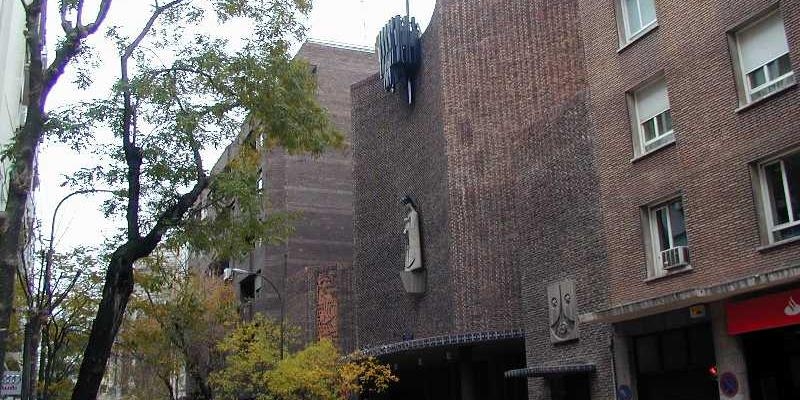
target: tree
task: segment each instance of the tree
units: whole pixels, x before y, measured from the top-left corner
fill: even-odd
[[[99,161],[98,166],[80,171],[68,181],[82,190],[100,186],[115,190],[118,195],[105,203],[105,213],[122,217],[126,224],[110,254],[102,295],[72,397],[77,400],[96,397],[115,338],[134,287],[134,263],[152,253],[165,240],[182,241],[218,257],[239,255],[259,241],[274,242],[282,233],[280,216],[263,217],[257,204],[263,198],[254,182],[256,166],[245,157],[224,169],[208,171],[203,165],[202,152],[209,145],[228,142],[239,130],[242,116],[248,115],[248,139],[256,148],[282,146],[290,152],[320,152],[329,146],[341,143],[342,136],[334,130],[324,110],[315,102],[315,88],[308,66],[291,60],[288,51],[292,41],[301,39],[304,29],[298,18],[310,10],[310,3],[304,0],[175,0],[156,4],[140,32],[127,39],[117,27],[107,33],[120,47],[120,77],[108,98],[75,105],[51,116],[47,127],[56,137],[84,153],[91,152]],[[211,14],[220,22],[251,28],[238,47],[223,38],[209,37],[218,31],[200,32],[197,25]],[[204,193],[212,193],[210,205],[228,217],[196,220],[205,204],[197,203]],[[102,129],[112,132],[112,139],[95,133]],[[233,228],[226,231],[212,228],[219,224]],[[216,240],[198,239],[205,235]]]
[[[218,344],[218,348],[226,355],[224,367],[213,373],[210,379],[217,399],[238,399],[242,396],[263,400],[327,400],[346,399],[354,395],[384,392],[396,379],[388,366],[378,362],[375,358],[356,353],[344,358],[328,339],[311,343],[301,350],[291,354],[282,361],[279,357],[279,324],[258,314],[253,321],[241,324]]]
[[[25,32],[17,33],[25,36],[28,59],[26,82],[28,87],[26,103],[27,107],[25,124],[15,134],[10,146],[3,151],[3,157],[11,162],[4,222],[0,220],[0,360],[5,360],[6,342],[12,311],[16,274],[21,268],[20,249],[25,241],[26,214],[35,171],[34,160],[44,133],[44,126],[47,121],[45,111],[48,95],[64,73],[66,67],[82,54],[86,39],[97,32],[107,15],[112,0],[101,0],[92,13],[81,0],[60,0],[59,7],[63,35],[59,38],[53,61],[45,66],[43,56],[45,39],[44,34],[46,0],[21,0],[25,15]]]
[[[51,326],[56,326],[60,321],[51,319],[55,312],[64,311],[61,306],[64,301],[79,296],[73,292],[84,272],[90,275],[93,270],[94,261],[88,249],[78,247],[67,254],[55,254],[52,245],[47,252],[27,251],[21,257],[24,269],[19,272],[20,285],[23,301],[16,304],[24,304],[23,364],[22,375],[22,400],[35,399],[38,385],[37,380],[40,363],[51,363],[51,354],[39,354],[43,331],[47,335]],[[44,348],[53,347],[57,353],[61,346],[48,343],[48,335]],[[83,310],[70,310],[76,314]],[[89,290],[81,293],[86,294],[93,292]],[[32,245],[24,248],[33,250]]]
[[[100,289],[103,279],[96,255],[83,249],[77,249],[63,254],[53,254],[53,271],[65,280],[72,278],[80,271],[78,278],[58,306],[53,308],[43,326],[41,338],[41,350],[38,374],[38,389],[41,398],[51,400],[66,399],[70,397],[73,383],[77,377],[83,351],[87,344],[95,309],[101,296]],[[62,285],[57,283],[56,287]]]
[[[193,398],[211,398],[207,376],[215,366],[213,355],[217,341],[221,340],[238,320],[237,303],[233,290],[218,278],[195,274],[180,258],[180,254],[159,252],[140,261],[137,279],[138,294],[133,296],[127,319],[123,325],[117,345],[122,355],[137,362],[140,369],[147,369],[145,374],[134,373],[134,386],[131,391],[139,398],[169,397],[174,399],[177,394],[172,382],[185,366],[188,377],[200,393]],[[158,396],[149,396],[141,391],[152,391],[152,386],[137,385],[136,379],[149,379],[148,375],[155,376],[161,389]]]

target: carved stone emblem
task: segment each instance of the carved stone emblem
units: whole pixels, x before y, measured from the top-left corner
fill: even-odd
[[[575,294],[575,288],[574,281],[570,279],[564,280],[548,285],[547,292],[548,300],[551,343],[558,343],[576,339],[579,337],[577,314],[577,300]]]

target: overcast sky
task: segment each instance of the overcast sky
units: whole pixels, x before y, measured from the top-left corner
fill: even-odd
[[[317,40],[372,48],[378,31],[388,19],[395,15],[405,14],[405,0],[316,0],[308,22],[309,28],[308,37]],[[64,250],[77,245],[99,245],[105,237],[114,233],[121,221],[106,221],[97,210],[106,193],[73,197],[60,208],[55,226],[57,250]],[[92,163],[83,157],[59,146],[45,145],[39,156],[40,187],[36,197],[37,216],[43,223],[43,233],[48,235],[53,211],[59,200],[73,190],[59,185],[63,182],[63,175]],[[100,96],[118,75],[117,57],[111,54],[108,59],[112,64],[102,66],[94,78],[99,89],[95,92],[79,92],[71,84],[68,75],[58,83],[49,100],[49,107],[55,107],[69,103],[77,98],[84,99]],[[146,15],[141,6],[146,0],[116,0],[113,4],[106,25],[119,25],[139,29]],[[426,28],[434,7],[435,0],[410,0],[411,15],[416,17],[422,30]],[[52,33],[60,29],[57,23],[57,14],[51,13],[48,28]],[[205,165],[213,165],[212,160]]]

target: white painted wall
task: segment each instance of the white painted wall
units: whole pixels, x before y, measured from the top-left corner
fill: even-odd
[[[24,71],[26,56],[26,51],[24,39],[24,11],[19,0],[0,0],[0,147],[5,148],[20,125],[21,119],[24,115],[24,108],[22,101],[25,80]],[[0,211],[5,209],[7,193],[8,162],[0,162]]]

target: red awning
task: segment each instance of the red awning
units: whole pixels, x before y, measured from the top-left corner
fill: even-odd
[[[728,332],[731,336],[749,332],[800,324],[800,287],[784,292],[766,295],[751,299],[733,302],[729,302],[726,307]]]

